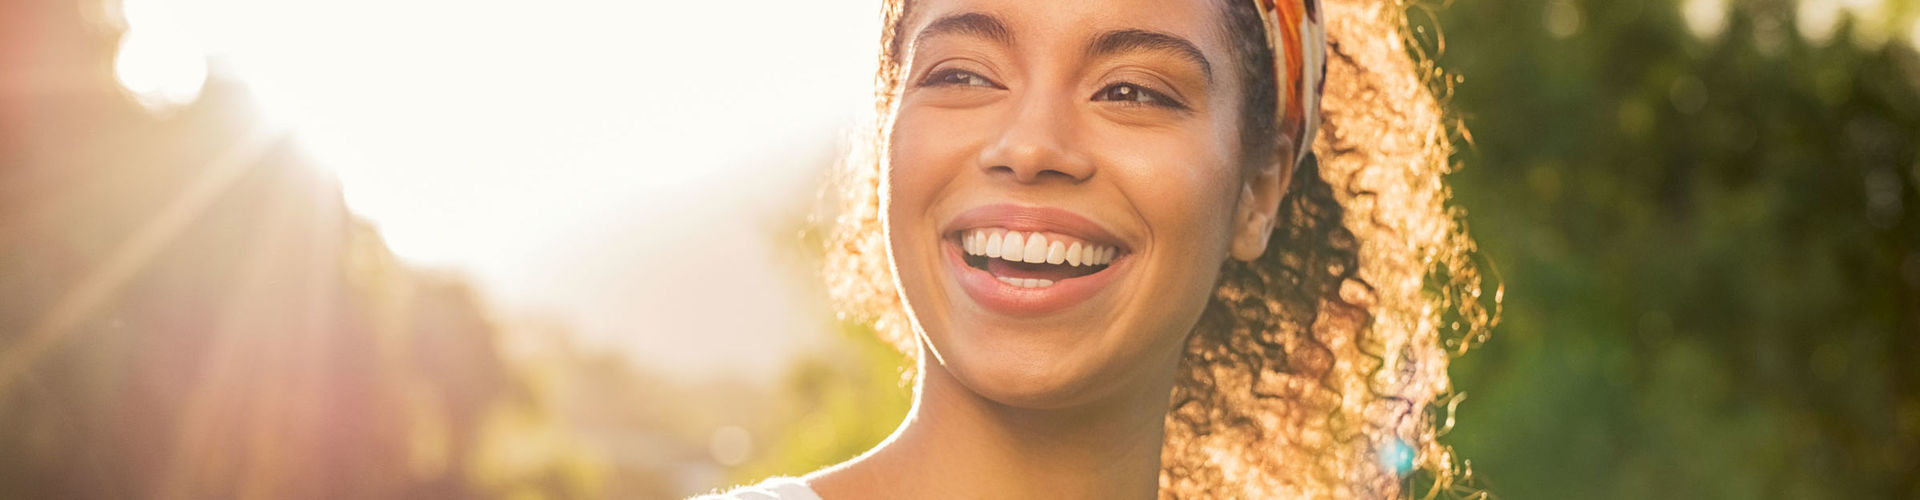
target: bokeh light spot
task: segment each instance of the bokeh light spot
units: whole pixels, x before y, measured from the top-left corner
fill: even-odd
[[[717,428],[711,435],[709,445],[712,458],[721,465],[730,467],[744,463],[751,456],[753,449],[753,438],[743,427],[728,425]]]
[[[1716,37],[1724,30],[1727,11],[1727,0],[1685,0],[1682,9],[1683,16],[1689,30],[1695,37],[1703,39]]]
[[[1556,38],[1568,38],[1578,33],[1582,24],[1582,19],[1578,7],[1570,0],[1552,0],[1545,8],[1543,21],[1548,32]]]
[[[124,9],[127,30],[122,34],[114,63],[116,79],[120,86],[135,97],[142,106],[153,112],[163,112],[189,104],[198,99],[208,74],[205,51],[188,30],[140,2],[128,2]]]
[[[1396,438],[1388,442],[1381,450],[1379,454],[1380,464],[1397,475],[1404,475],[1411,471],[1414,457],[1413,449],[1404,441]]]
[[[1803,38],[1816,45],[1828,43],[1837,28],[1841,17],[1842,5],[1837,0],[1803,0],[1798,4],[1795,19],[1795,26]]]
[[[1909,38],[1909,44],[1917,49],[1920,49],[1920,18],[1916,18],[1910,29]]]
[[[1669,99],[1674,108],[1680,113],[1688,115],[1696,114],[1704,109],[1709,98],[1708,90],[1703,82],[1694,76],[1686,75],[1675,79],[1669,89]]]

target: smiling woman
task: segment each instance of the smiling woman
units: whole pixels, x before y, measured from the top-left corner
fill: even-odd
[[[917,359],[913,409],[891,438],[860,457],[799,479],[779,478],[721,498],[1186,498],[1403,497],[1451,490],[1463,472],[1437,435],[1451,403],[1447,360],[1490,326],[1470,241],[1446,206],[1447,145],[1441,112],[1422,75],[1432,75],[1405,50],[1403,4],[1386,0],[1286,0],[1023,2],[1011,0],[902,0],[885,3],[877,135],[870,156],[850,160],[830,273],[841,302]]]

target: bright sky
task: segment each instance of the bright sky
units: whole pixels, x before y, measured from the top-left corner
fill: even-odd
[[[795,263],[793,228],[816,194],[818,176],[869,104],[878,4],[870,0],[641,2],[628,0],[465,1],[435,0],[125,0],[123,14],[129,26],[117,68],[124,83],[160,104],[192,100],[208,67],[196,53],[211,57],[211,71],[237,76],[254,92],[270,121],[293,130],[315,158],[340,176],[350,209],[377,224],[395,252],[416,264],[464,270],[509,311],[543,311],[580,331],[588,343],[625,350],[641,361],[693,376],[740,371],[742,365],[771,367],[828,325],[817,286]]]

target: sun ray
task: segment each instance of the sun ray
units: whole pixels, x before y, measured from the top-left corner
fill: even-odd
[[[255,426],[276,420],[258,416],[260,400],[295,388],[266,389],[244,385],[271,383],[286,362],[275,349],[262,349],[275,339],[269,338],[274,313],[272,305],[259,303],[272,292],[269,278],[273,270],[282,266],[283,249],[274,246],[287,244],[289,225],[285,224],[295,200],[275,196],[258,221],[249,221],[255,228],[221,305],[222,309],[212,328],[208,352],[200,354],[203,370],[183,402],[181,417],[176,421],[168,470],[162,477],[162,498],[197,498],[218,492],[200,490],[205,484],[232,485],[246,492],[255,482],[279,480],[255,469],[258,463],[233,463],[243,458],[253,458],[254,454],[214,456],[213,451],[228,447],[231,443],[220,443],[222,435],[252,441],[261,430]],[[233,477],[208,477],[225,473]]]
[[[0,395],[6,394],[17,379],[44,353],[58,344],[76,325],[110,298],[159,251],[163,249],[253,165],[266,149],[280,142],[282,135],[275,129],[256,127],[237,141],[208,165],[198,178],[122,243],[106,258],[66,293],[14,344],[0,351]]]

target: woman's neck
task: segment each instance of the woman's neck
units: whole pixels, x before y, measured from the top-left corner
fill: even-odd
[[[982,397],[960,383],[937,362],[923,362],[913,410],[889,439],[860,458],[813,475],[808,481],[828,500],[858,500],[868,498],[1087,498],[1146,499],[1156,498],[1171,375],[1150,377],[1160,384],[1128,384],[1139,389],[1069,408],[1039,410],[1010,407]]]

